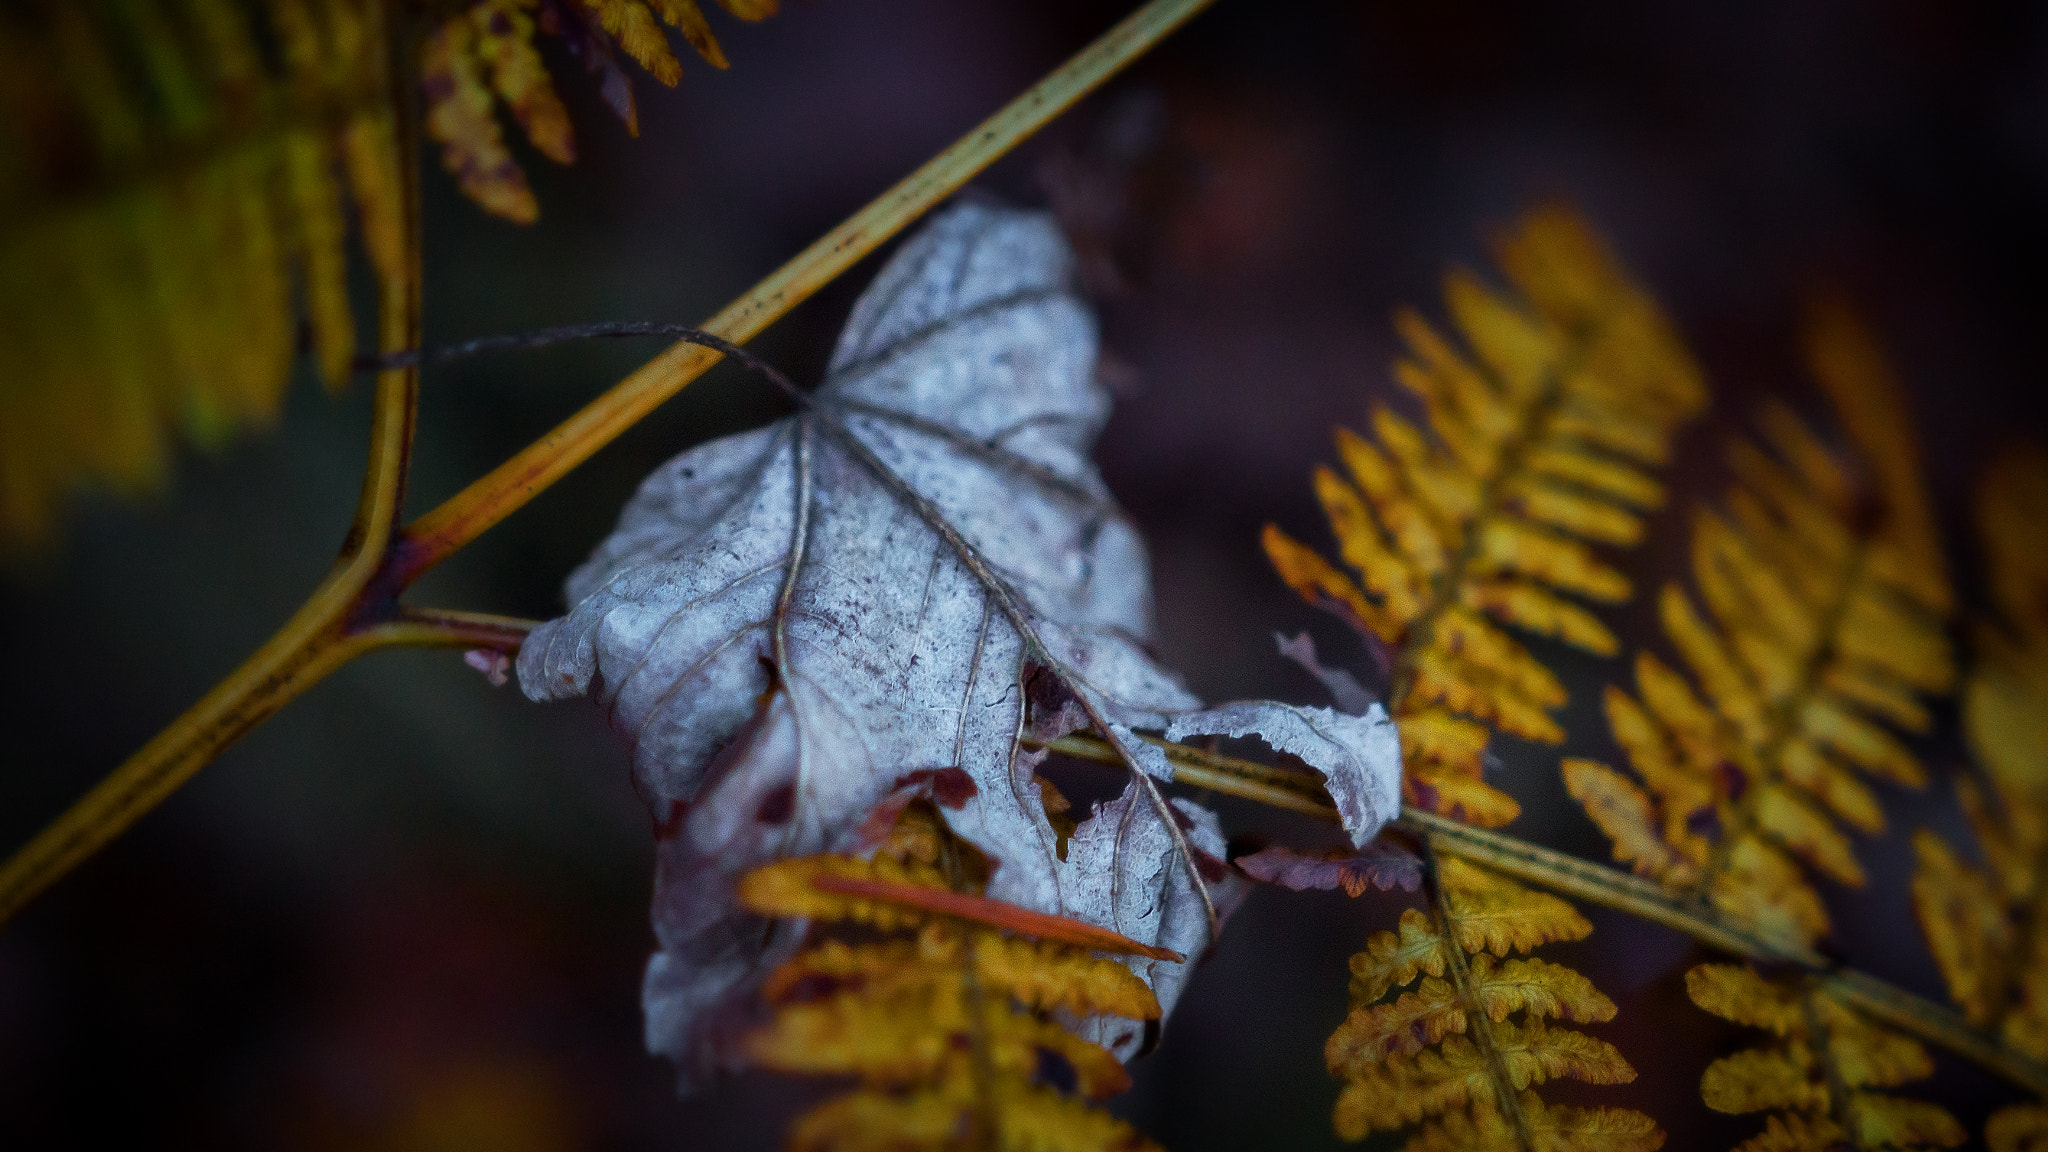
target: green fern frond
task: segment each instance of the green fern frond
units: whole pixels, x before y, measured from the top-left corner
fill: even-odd
[[[986,1148],[1031,1152],[1139,1152],[1157,1148],[1128,1125],[1086,1103],[1127,1089],[1130,1078],[1111,1052],[1070,1032],[1052,1015],[1157,1020],[1161,1010],[1149,987],[1127,967],[1063,940],[999,932],[991,921],[933,912],[926,901],[896,901],[883,894],[895,887],[927,892],[979,887],[987,873],[959,865],[974,849],[955,839],[926,804],[906,808],[889,840],[872,860],[828,856],[796,858],[764,866],[742,878],[740,899],[759,914],[875,928],[854,941],[825,936],[768,975],[762,992],[774,1018],[746,1040],[745,1053],[758,1066],[791,1075],[852,1077],[859,1087],[812,1109],[793,1122],[788,1147],[803,1152]],[[868,881],[861,896],[838,895],[812,883],[819,875]]]
[[[1738,440],[1728,456],[1738,479],[1721,508],[1700,511],[1693,536],[1693,591],[1667,585],[1658,602],[1664,627],[1690,678],[1645,652],[1637,657],[1635,695],[1610,685],[1605,701],[1610,727],[1635,773],[1633,778],[1590,760],[1566,760],[1563,768],[1569,790],[1614,842],[1615,858],[1688,898],[1775,936],[1808,946],[1827,930],[1828,918],[1809,871],[1849,886],[1864,883],[1864,873],[1844,826],[1869,834],[1884,828],[1883,810],[1857,772],[1917,788],[1926,782],[1921,762],[1891,729],[1922,733],[1929,723],[1924,699],[1948,692],[1956,674],[1943,624],[1952,603],[1899,393],[1868,334],[1840,304],[1818,307],[1808,327],[1808,356],[1857,449],[1853,463],[1843,461],[1789,407],[1767,405],[1759,422],[1764,444]]]
[[[1479,866],[1443,857],[1430,868],[1431,909],[1405,911],[1397,931],[1377,933],[1352,960],[1354,1008],[1325,1045],[1330,1074],[1346,1082],[1332,1115],[1338,1135],[1350,1140],[1424,1123],[1405,1147],[1412,1152],[1449,1148],[1525,1152],[1550,1148],[1600,1152],[1658,1149],[1665,1135],[1648,1116],[1628,1109],[1548,1106],[1532,1088],[1550,1079],[1567,1078],[1595,1084],[1627,1083],[1636,1073],[1612,1045],[1558,1023],[1605,1022],[1616,1007],[1583,976],[1556,963],[1514,956],[1554,941],[1581,939],[1592,925],[1562,899],[1529,890]]]
[[[1641,537],[1641,512],[1659,505],[1663,490],[1647,471],[1663,463],[1673,427],[1705,406],[1699,372],[1657,308],[1578,217],[1556,208],[1530,214],[1498,244],[1499,260],[1516,294],[1501,294],[1461,271],[1448,277],[1445,297],[1462,346],[1410,311],[1396,317],[1410,353],[1394,371],[1428,411],[1426,431],[1383,407],[1373,412],[1373,439],[1339,429],[1337,446],[1349,475],[1319,468],[1314,483],[1347,563],[1363,584],[1269,524],[1263,546],[1283,578],[1304,598],[1335,613],[1392,655],[1390,711],[1399,725],[1406,762],[1404,791],[1410,803],[1488,827],[1507,823],[1519,811],[1515,800],[1482,781],[1484,750],[1492,730],[1553,744],[1564,738],[1551,713],[1567,701],[1560,680],[1502,627],[1515,626],[1603,655],[1618,649],[1613,633],[1578,600],[1611,602],[1628,596],[1628,583],[1591,545],[1631,545]]]

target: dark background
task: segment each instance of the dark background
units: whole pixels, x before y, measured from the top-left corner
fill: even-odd
[[[1515,4],[1225,1],[981,182],[1008,200],[1058,205],[1090,254],[1122,402],[1100,450],[1109,480],[1153,540],[1163,652],[1205,698],[1270,695],[1321,703],[1311,682],[1273,655],[1272,632],[1312,627],[1343,663],[1362,653],[1279,587],[1255,546],[1264,521],[1324,542],[1307,475],[1330,455],[1327,430],[1391,396],[1389,310],[1406,301],[1431,310],[1446,262],[1483,263],[1487,232],[1552,196],[1580,204],[1665,303],[1709,370],[1718,406],[1683,442],[1672,509],[1623,565],[1647,588],[1684,565],[1684,505],[1719,490],[1718,445],[1760,392],[1812,407],[1795,353],[1797,303],[1814,283],[1842,284],[1866,308],[1911,384],[1936,494],[1966,583],[1974,572],[1964,513],[1973,473],[2000,442],[2041,428],[2048,161],[2048,7],[1935,2]],[[774,1148],[801,1088],[750,1078],[680,1103],[638,1037],[652,841],[612,739],[582,706],[534,707],[443,653],[392,653],[344,668],[0,931],[0,1144],[8,1147],[631,1148]],[[801,0],[759,27],[713,17],[735,66],[719,74],[691,59],[675,92],[640,78],[642,139],[630,142],[575,71],[558,67],[583,154],[567,171],[523,151],[543,203],[543,222],[525,230],[482,217],[435,171],[427,179],[429,341],[586,320],[702,318],[1107,27],[1129,5],[1031,0]],[[326,569],[356,496],[368,396],[301,383],[276,434],[184,461],[175,489],[144,508],[85,503],[60,554],[0,579],[0,844],[17,845],[189,703],[281,622]],[[1344,1010],[1345,956],[1397,915],[1401,899],[1260,891],[1232,926],[1119,1109],[1172,1149],[1333,1146],[1320,1045]],[[720,369],[427,580],[415,601],[532,616],[558,613],[559,580],[605,531],[638,477],[684,446],[780,413],[748,380]],[[1698,1070],[1739,1035],[1686,1005],[1677,975],[1696,955],[1678,936],[1596,911],[1594,937],[1544,954],[1581,968],[1622,1005],[1604,1035],[1642,1072],[1631,1087],[1545,1090],[1551,1100],[1633,1105],[1659,1117],[1677,1149],[1727,1147],[1759,1127],[1697,1104]],[[559,420],[654,349],[590,344],[475,362],[428,377],[411,507],[427,508]],[[1831,894],[1849,956],[1917,992],[1941,992],[1907,913],[1901,835],[1869,849],[1870,888]],[[1606,845],[1561,794],[1553,751],[1503,743],[1501,783],[1525,801],[1518,834],[1596,857]],[[872,259],[762,337],[756,347],[801,378],[814,378]],[[1596,687],[1625,666],[1543,650],[1574,686],[1571,751],[1608,756]],[[1931,1088],[1974,1129],[2004,1090],[1946,1058]],[[1886,792],[1896,825],[1958,826],[1940,784],[1925,796]],[[1232,831],[1304,837],[1313,831],[1231,808]],[[1641,601],[1610,616],[1626,638],[1655,642]],[[1939,769],[1960,756],[1948,713],[1929,755]]]

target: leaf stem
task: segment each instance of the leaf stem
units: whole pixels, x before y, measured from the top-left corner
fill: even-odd
[[[1497,832],[1477,828],[1407,805],[1397,823],[1423,839],[1431,851],[1461,858],[1568,897],[1619,911],[1679,931],[1710,947],[1758,962],[1793,966],[1813,973],[1832,996],[1877,1020],[1970,1061],[2034,1094],[2048,1094],[2048,1066],[2001,1043],[1993,1033],[1975,1026],[1948,1007],[1906,991],[1859,970],[1851,969],[1796,941],[1775,938],[1726,913],[1693,905],[1682,892],[1670,892],[1641,877]],[[1270,781],[1310,775],[1141,736],[1160,747],[1175,768],[1175,780],[1335,822],[1339,817],[1317,780],[1312,794]],[[1041,746],[1081,759],[1120,764],[1122,759],[1092,736],[1071,735]]]

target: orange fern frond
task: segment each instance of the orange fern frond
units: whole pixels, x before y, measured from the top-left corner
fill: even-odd
[[[1820,985],[1805,979],[1769,980],[1743,965],[1705,964],[1686,973],[1687,992],[1697,1006],[1724,1019],[1773,1032],[1778,1042],[1717,1059],[1702,1075],[1701,1094],[1709,1108],[1730,1113],[1772,1112],[1762,1133],[1739,1146],[1740,1152],[1822,1152],[1835,1148],[1916,1150],[1960,1146],[1967,1138],[1960,1124],[1944,1109],[1930,1103],[1874,1092],[1926,1078],[1934,1072],[1932,1058],[1917,1041],[1875,1024],[1834,999]]]
[[[1982,774],[1957,781],[1983,864],[1970,864],[1939,836],[1923,828],[1914,837],[1917,865],[1912,884],[1915,913],[1954,1002],[1971,1023],[1997,1034],[2009,1048],[2048,1062],[2048,543],[2048,453],[2026,448],[2002,455],[1987,471],[1978,491],[1977,516],[1997,618],[1980,623],[1972,636],[1975,660],[1962,690],[1966,736]],[[2048,1146],[2048,1128],[2036,1106],[2016,1105],[1994,1116],[1985,1138],[1994,1147]]]
[[[1346,472],[1319,468],[1313,480],[1345,561],[1359,581],[1269,524],[1263,546],[1282,578],[1308,601],[1332,611],[1393,654],[1390,708],[1403,737],[1407,801],[1482,826],[1499,826],[1516,816],[1516,801],[1482,781],[1484,749],[1491,730],[1552,744],[1564,738],[1551,713],[1567,701],[1562,683],[1502,626],[1519,628],[1603,655],[1618,649],[1613,633],[1579,602],[1625,599],[1629,584],[1591,545],[1632,545],[1642,536],[1640,513],[1661,503],[1662,489],[1646,470],[1663,463],[1672,429],[1706,402],[1699,372],[1657,309],[1576,215],[1551,208],[1531,214],[1501,240],[1497,253],[1515,295],[1501,294],[1462,272],[1449,276],[1445,297],[1462,346],[1410,311],[1395,320],[1410,353],[1394,367],[1397,380],[1418,396],[1428,415],[1427,430],[1382,407],[1374,411],[1372,439],[1340,428],[1336,444]]]
[[[1332,1116],[1338,1135],[1350,1140],[1427,1121],[1406,1146],[1410,1149],[1526,1149],[1647,1150],[1660,1147],[1665,1136],[1648,1116],[1624,1109],[1546,1106],[1532,1087],[1560,1077],[1596,1084],[1626,1083],[1636,1074],[1615,1048],[1593,1037],[1555,1024],[1611,1020],[1616,1006],[1579,973],[1539,958],[1515,956],[1554,941],[1581,939],[1592,926],[1567,903],[1455,858],[1432,858],[1430,911],[1405,910],[1396,931],[1376,933],[1351,961],[1353,1009],[1325,1044],[1330,1073],[1345,1082]]]
[[[1083,923],[1012,910],[959,888],[981,886],[968,847],[952,838],[927,806],[911,805],[873,860],[821,855],[781,861],[749,872],[740,885],[741,902],[763,915],[863,926],[889,935],[820,939],[767,975],[761,993],[774,1016],[745,1040],[745,1056],[763,1068],[792,1075],[854,1077],[859,1087],[808,1111],[791,1125],[789,1147],[814,1152],[988,1147],[1036,1152],[1149,1149],[1155,1147],[1128,1125],[1085,1103],[1127,1089],[1130,1077],[1112,1053],[1064,1028],[1059,1021],[1107,1017],[1150,1022],[1162,1014],[1151,989],[1129,968],[1094,952],[1140,953],[1144,947]],[[1091,941],[1094,948],[1015,931],[1039,920],[1056,935]]]
[[[494,109],[501,102],[538,152],[561,164],[574,161],[573,130],[534,42],[541,27],[567,41],[577,55],[603,74],[603,94],[633,135],[638,135],[637,111],[628,80],[615,62],[621,51],[661,84],[674,87],[683,74],[663,27],[674,28],[706,62],[722,70],[729,64],[700,6],[693,0],[575,0],[540,11],[539,0],[478,0],[442,19],[426,36],[421,51],[428,134],[442,146],[443,163],[465,194],[488,212],[522,224],[538,219],[538,206],[522,170],[506,146]],[[775,0],[722,0],[721,6],[740,19],[759,20],[775,13]]]
[[[1658,602],[1664,627],[1690,678],[1647,653],[1638,654],[1634,694],[1610,685],[1604,698],[1610,728],[1633,770],[1633,778],[1593,761],[1569,760],[1562,766],[1568,789],[1613,842],[1615,858],[1669,888],[1770,934],[1808,945],[1828,929],[1828,917],[1808,872],[1854,887],[1866,877],[1845,828],[1873,834],[1885,827],[1881,806],[1857,772],[1918,788],[1926,779],[1919,760],[1892,729],[1924,733],[1930,723],[1923,698],[1948,692],[1956,675],[1943,624],[1952,603],[1901,397],[1868,335],[1841,304],[1818,306],[1807,331],[1809,358],[1856,450],[1846,461],[1786,405],[1767,404],[1758,420],[1762,443],[1738,440],[1728,456],[1738,479],[1722,507],[1699,512],[1692,540],[1693,591],[1667,585]]]

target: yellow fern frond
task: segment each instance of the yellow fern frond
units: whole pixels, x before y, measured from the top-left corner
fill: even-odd
[[[9,370],[0,382],[0,546],[16,548],[48,536],[60,498],[87,482],[135,492],[160,483],[169,458],[168,429],[181,426],[203,444],[275,419],[294,354],[296,315],[307,317],[317,369],[331,386],[346,379],[357,344],[346,279],[344,185],[348,184],[372,262],[386,277],[400,273],[401,199],[379,4],[338,0],[314,20],[302,4],[137,0],[121,5],[61,4],[0,16],[0,108],[11,142],[0,187],[0,339],[9,347]]]
[[[1376,933],[1351,961],[1353,1008],[1325,1045],[1326,1066],[1344,1085],[1332,1114],[1338,1135],[1350,1140],[1423,1123],[1408,1148],[1598,1149],[1656,1149],[1664,1137],[1650,1118],[1629,1110],[1550,1107],[1529,1089],[1555,1078],[1610,1085],[1632,1080],[1635,1073],[1618,1051],[1601,1039],[1546,1022],[1605,1022],[1616,1007],[1581,974],[1546,960],[1508,957],[1552,941],[1583,938],[1592,928],[1568,903],[1456,858],[1429,857],[1431,909],[1406,909],[1395,931]]]
[[[1660,621],[1690,680],[1645,653],[1637,659],[1635,695],[1611,686],[1605,702],[1609,725],[1634,771],[1634,779],[1586,760],[1565,763],[1567,786],[1613,843],[1615,858],[1677,893],[1763,931],[1808,946],[1828,929],[1827,915],[1809,873],[1852,887],[1865,883],[1865,872],[1844,826],[1866,834],[1883,830],[1882,808],[1857,773],[1917,789],[1927,781],[1919,758],[1887,725],[1918,733],[1929,724],[1924,697],[1947,692],[1956,677],[1944,624],[1952,602],[1899,391],[1866,334],[1840,304],[1818,306],[1808,332],[1809,357],[1847,432],[1852,453],[1842,455],[1783,403],[1766,404],[1758,420],[1762,442],[1738,441],[1728,456],[1737,481],[1722,510],[1703,510],[1694,521],[1691,590],[1669,585],[1658,596]]]
[[[274,421],[290,379],[301,320],[310,339],[312,365],[331,388],[349,377],[358,345],[346,240],[352,215],[380,290],[407,279],[405,179],[395,104],[394,37],[379,0],[103,0],[10,7],[0,18],[0,119],[8,128],[0,169],[0,334],[10,353],[0,388],[0,550],[14,551],[49,537],[62,499],[83,486],[136,494],[163,482],[176,429],[203,446]],[[543,23],[606,73],[606,92],[632,120],[624,77],[611,65],[610,23],[632,30],[631,48],[660,67],[667,43],[646,0],[563,0],[538,18],[539,0],[475,0],[436,8],[416,47],[426,131],[464,193],[498,216],[529,222],[539,208],[496,118],[501,102],[540,153],[564,164],[574,158],[574,134],[533,40]],[[693,0],[659,0],[657,12],[721,68],[724,58]],[[771,0],[730,0],[726,10],[751,21],[774,11]]]
[[[807,1111],[791,1125],[790,1147],[828,1152],[989,1147],[1036,1152],[1153,1148],[1136,1130],[1067,1093],[1095,1100],[1127,1089],[1130,1077],[1112,1053],[1061,1026],[1051,1013],[1154,1021],[1161,1013],[1152,991],[1127,967],[1060,938],[1029,935],[1029,926],[1060,920],[988,901],[976,892],[987,875],[925,804],[912,804],[872,859],[820,855],[782,861],[749,871],[738,886],[743,904],[766,915],[809,919],[814,925],[857,924],[869,935],[853,940],[824,936],[767,975],[760,992],[773,1017],[744,1040],[744,1056],[760,1067],[790,1075],[854,1077],[858,1088]],[[1089,925],[1065,921],[1067,938],[1122,940]],[[913,929],[915,936],[868,937]]]
[[[2028,1057],[2048,1061],[2048,544],[2048,454],[2032,446],[2004,452],[1986,471],[1977,492],[1976,513],[1995,613],[1977,624],[1972,637],[1975,660],[1962,690],[1965,734],[1981,773],[1957,781],[1959,799],[1972,827],[1982,863],[1973,865],[1929,829],[1916,832],[1912,894],[1916,917],[1953,1001],[1968,1020]],[[1995,1148],[2048,1148],[2048,1114],[2034,1106],[2014,1106],[1995,1115],[1985,1129],[1986,1143]]]
[[[1937,1105],[1866,1091],[1871,1088],[1899,1086],[1932,1075],[1933,1061],[1919,1042],[1874,1023],[1833,998],[1821,984],[1806,979],[1770,980],[1743,965],[1701,964],[1686,974],[1687,992],[1697,1006],[1726,1020],[1775,1032],[1780,1042],[1718,1058],[1703,1072],[1700,1094],[1710,1108],[1729,1113],[1772,1112],[1764,1132],[1739,1147],[1752,1152],[1833,1148],[1846,1139],[1854,1149],[1916,1149],[1959,1146],[1967,1136],[1952,1116]]]
[[[1267,554],[1288,586],[1394,651],[1390,710],[1402,733],[1408,802],[1472,823],[1493,827],[1512,820],[1520,806],[1481,779],[1480,763],[1489,730],[1553,744],[1565,738],[1551,714],[1567,701],[1561,682],[1502,626],[1512,626],[1605,656],[1619,649],[1612,632],[1575,599],[1610,603],[1628,596],[1628,581],[1589,545],[1632,545],[1642,537],[1641,511],[1659,506],[1663,489],[1645,469],[1663,462],[1673,427],[1705,405],[1699,372],[1654,305],[1576,215],[1552,208],[1525,217],[1497,246],[1513,296],[1495,291],[1463,272],[1448,277],[1444,295],[1456,337],[1446,336],[1411,311],[1395,317],[1409,354],[1395,365],[1395,378],[1419,399],[1428,417],[1425,429],[1381,406],[1372,412],[1372,439],[1339,428],[1335,443],[1346,474],[1318,468],[1313,482],[1346,564],[1359,574],[1359,582],[1270,525],[1263,538]]]

